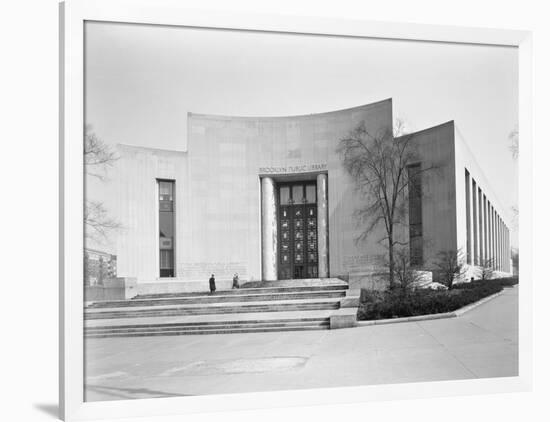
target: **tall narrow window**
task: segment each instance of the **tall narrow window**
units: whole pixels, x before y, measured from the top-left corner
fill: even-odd
[[[502,246],[502,221],[499,214],[498,219],[498,268],[501,272],[502,270],[502,261],[503,263],[502,254],[503,251]]]
[[[422,190],[420,169],[421,170],[420,164],[409,165],[407,169],[408,173],[409,205],[409,223],[410,261],[411,265],[416,266],[422,265],[423,261],[423,246],[422,211]]]
[[[478,187],[478,193],[479,209],[479,230],[480,234],[479,251],[479,264],[483,266],[486,258],[487,246],[486,240],[487,238],[487,216],[486,212],[487,202],[482,192],[481,188]]]
[[[487,201],[487,211],[488,209],[487,218],[487,237],[489,240],[487,244],[487,253],[485,257],[485,262],[482,264],[485,266],[490,265],[492,261],[495,252],[492,245],[491,241],[493,234],[493,229],[492,218],[493,216],[491,211],[493,208],[490,201]]]
[[[498,215],[495,209],[493,208],[492,213],[493,211],[493,249],[495,252],[493,255],[493,261],[494,259],[493,268],[497,270],[498,270],[499,259],[498,246]]]
[[[159,201],[159,231],[160,277],[174,277],[174,190],[174,181],[158,181]]]
[[[473,257],[474,265],[479,265],[479,252],[478,245],[480,238],[478,230],[478,213],[477,189],[475,180],[472,179],[472,188],[473,196],[472,194],[473,222]]]
[[[467,263],[472,265],[472,253],[471,230],[471,206],[470,195],[471,197],[470,176],[469,171],[465,169],[465,193],[466,199],[465,203],[466,207],[466,241]]]
[[[489,255],[488,254],[489,249],[487,241],[488,237],[488,231],[487,206],[488,202],[486,198],[485,194],[482,193],[481,189],[479,189],[480,200],[483,207],[483,222],[479,224],[483,226],[483,241],[479,244],[482,251],[480,255],[480,265],[485,266]]]

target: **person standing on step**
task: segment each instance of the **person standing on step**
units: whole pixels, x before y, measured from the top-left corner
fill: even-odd
[[[240,287],[239,282],[239,278],[238,273],[235,273],[233,279],[233,283],[232,288],[235,289],[235,288],[239,289]]]
[[[216,288],[215,279],[214,274],[212,274],[209,280],[209,286],[211,295],[212,294],[215,292]]]

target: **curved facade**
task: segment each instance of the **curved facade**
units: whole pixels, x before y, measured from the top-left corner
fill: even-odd
[[[125,228],[117,236],[117,254],[118,276],[136,277],[139,283],[185,286],[189,289],[200,288],[213,272],[222,286],[237,272],[243,281],[327,277],[354,277],[379,271],[387,250],[379,242],[383,232],[373,233],[363,242],[356,242],[359,228],[355,213],[362,202],[336,151],[339,141],[362,122],[372,134],[392,130],[392,100],[388,100],[349,109],[313,115],[278,117],[240,117],[188,114],[188,151],[180,152],[121,146],[117,174],[118,217]],[[421,249],[422,263],[426,264],[439,250],[463,247],[466,230],[465,208],[456,204],[465,197],[457,193],[457,186],[464,182],[464,169],[458,171],[454,124],[449,123],[413,134],[421,159],[418,165],[436,165],[437,172],[421,178],[423,196],[415,218],[420,222],[422,237],[416,247]],[[403,228],[398,234],[405,242],[409,239],[409,228]],[[465,157],[462,148],[457,156]]]

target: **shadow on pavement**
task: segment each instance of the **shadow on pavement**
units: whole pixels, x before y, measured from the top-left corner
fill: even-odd
[[[190,395],[171,393],[143,388],[129,388],[111,387],[92,385],[87,384],[85,388],[88,391],[95,392],[100,394],[112,396],[113,398],[126,399],[136,399],[141,397],[135,397],[140,395],[144,395],[148,398],[151,397],[179,397],[188,396]],[[95,401],[102,401],[100,400],[92,400]]]
[[[35,402],[34,407],[37,409],[50,416],[54,417],[56,419],[60,418],[59,417],[59,408],[57,404],[51,404],[53,403],[46,404],[42,403],[40,404],[36,404]]]

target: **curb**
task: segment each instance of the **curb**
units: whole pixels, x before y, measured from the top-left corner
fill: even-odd
[[[374,320],[369,320],[357,321],[357,326],[361,327],[362,326],[382,325],[396,323],[412,322],[419,321],[439,319],[453,318],[457,316],[454,312],[447,312],[449,313],[444,313],[424,315],[415,316],[407,317],[386,319]]]
[[[464,314],[477,307],[501,295],[508,289],[504,288],[499,292],[495,293],[463,307],[457,310],[451,312],[434,314],[423,315],[407,317],[386,319],[357,321],[357,326],[360,327],[364,326],[381,325],[396,323],[413,322],[460,317]]]
[[[471,310],[483,304],[484,303],[489,301],[503,294],[504,292],[504,287],[501,291],[494,294],[481,299],[478,301],[471,304],[465,306],[453,312],[457,317],[462,315]]]

